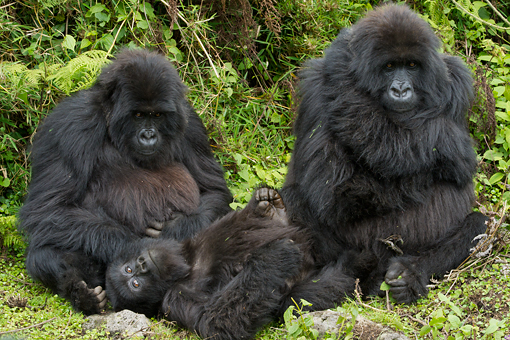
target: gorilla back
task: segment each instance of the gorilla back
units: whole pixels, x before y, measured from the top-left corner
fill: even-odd
[[[113,255],[125,242],[147,236],[183,239],[190,236],[230,210],[229,205],[232,198],[226,186],[221,169],[211,153],[206,132],[201,120],[188,103],[185,96],[186,88],[170,63],[164,56],[142,50],[124,50],[102,72],[94,86],[63,100],[45,120],[35,136],[31,155],[32,167],[32,179],[24,206],[20,212],[20,228],[29,238],[26,263],[30,275],[70,301],[76,309],[89,313],[98,312],[104,305],[104,270]]]
[[[438,53],[439,41],[427,23],[405,6],[387,5],[370,12],[361,20],[350,28],[343,29],[322,58],[309,61],[301,75],[300,94],[301,100],[295,127],[296,142],[287,178],[282,192],[290,219],[309,229],[313,237],[313,253],[319,263],[326,264],[335,260],[348,249],[373,252],[378,259],[377,264],[360,277],[364,293],[377,294],[384,278],[398,302],[411,302],[426,293],[426,285],[433,274],[442,274],[460,264],[469,253],[472,239],[485,230],[484,217],[471,211],[474,198],[472,180],[477,164],[465,117],[473,92],[471,75],[459,58]]]

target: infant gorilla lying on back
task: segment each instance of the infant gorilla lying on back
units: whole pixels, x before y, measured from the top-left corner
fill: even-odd
[[[264,187],[257,190],[244,210],[229,213],[193,238],[180,243],[171,239],[144,239],[127,246],[109,267],[107,273],[106,291],[115,310],[127,309],[153,316],[162,311],[167,319],[196,332],[204,338],[225,339],[248,339],[253,337],[259,328],[279,315],[289,306],[292,297],[298,301],[302,297],[313,303],[317,302],[317,308],[332,307],[354,290],[354,279],[343,272],[349,273],[342,263],[354,264],[358,259],[344,259],[335,265],[323,268],[315,268],[310,254],[307,234],[288,224],[282,199],[276,190]],[[314,281],[314,285],[299,285],[306,278],[306,282]],[[311,275],[317,280],[309,280]]]

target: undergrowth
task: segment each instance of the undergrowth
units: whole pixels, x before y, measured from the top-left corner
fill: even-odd
[[[188,98],[206,125],[214,152],[225,171],[225,177],[235,199],[231,206],[239,209],[246,204],[254,187],[263,182],[278,188],[283,184],[293,146],[292,125],[297,104],[295,98],[297,75],[305,59],[320,57],[341,28],[352,24],[380,1],[321,0],[311,1],[289,0],[206,0],[196,1],[156,0],[98,1],[29,0],[25,1],[2,1],[0,7],[0,242],[2,246],[0,261],[0,335],[46,339],[99,339],[107,336],[102,329],[87,333],[82,331],[83,315],[72,312],[70,305],[27,277],[23,262],[24,243],[16,230],[15,218],[30,179],[29,149],[30,141],[40,122],[62,98],[93,84],[99,71],[120,48],[137,46],[161,51],[173,62],[189,89]],[[405,1],[428,21],[443,41],[445,51],[465,58],[475,77],[476,99],[468,118],[479,161],[479,170],[475,180],[479,210],[492,218],[493,227],[482,256],[473,258],[443,281],[435,283],[428,297],[411,306],[393,306],[384,299],[352,300],[339,307],[341,312],[354,318],[358,313],[403,332],[412,338],[451,339],[500,339],[510,335],[509,306],[509,262],[506,217],[510,198],[508,178],[510,171],[510,84],[509,1],[437,0],[411,0]],[[260,339],[315,337],[308,317],[294,319],[288,314],[287,326],[273,323],[259,334]],[[148,337],[158,339],[194,337],[191,333],[177,329],[167,322],[155,320]],[[341,319],[341,338],[357,337],[356,328],[346,319]]]

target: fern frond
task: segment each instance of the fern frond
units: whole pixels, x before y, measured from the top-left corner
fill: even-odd
[[[103,66],[110,62],[107,58],[111,55],[106,52],[99,50],[95,50],[91,51],[88,51],[69,61],[67,65],[57,70],[54,74],[49,76],[46,80],[53,80],[56,86],[65,93],[68,94],[84,89],[92,85]]]
[[[11,247],[20,250],[20,248],[24,248],[25,244],[21,236],[18,232],[16,228],[16,220],[15,216],[0,216],[0,239],[2,245],[7,247]]]
[[[40,69],[29,69],[24,65],[17,63],[9,63],[5,62],[0,64],[0,76],[2,80],[13,84],[18,87],[25,85],[31,87],[38,87],[41,83],[44,76],[44,72]]]

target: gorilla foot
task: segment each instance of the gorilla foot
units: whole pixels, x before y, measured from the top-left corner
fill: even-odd
[[[428,281],[428,278],[425,279],[417,272],[416,267],[409,259],[403,258],[394,258],[391,262],[385,276],[385,282],[391,286],[390,291],[392,293],[392,297],[399,303],[410,303],[414,302],[427,294],[426,282],[422,281]]]
[[[288,221],[285,206],[283,200],[279,193],[275,189],[264,187],[258,189],[255,193],[255,199],[259,202],[256,209],[256,213],[264,217],[268,217],[280,220],[284,225],[288,225]]]
[[[81,311],[87,315],[100,313],[104,309],[106,305],[107,300],[106,295],[106,291],[100,286],[98,286],[93,289],[88,288],[86,283],[83,281],[81,281],[76,284],[75,289],[72,294],[71,301],[72,304],[75,309]]]

